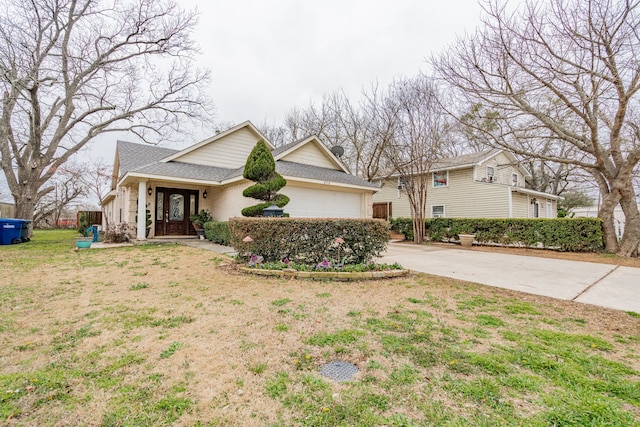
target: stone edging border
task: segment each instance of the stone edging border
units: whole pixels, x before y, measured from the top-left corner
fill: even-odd
[[[328,279],[343,281],[368,280],[401,277],[408,275],[410,271],[405,269],[401,270],[368,271],[364,272],[329,272],[307,271],[299,271],[291,269],[277,270],[271,270],[242,267],[239,270],[245,273],[266,276],[319,280]]]

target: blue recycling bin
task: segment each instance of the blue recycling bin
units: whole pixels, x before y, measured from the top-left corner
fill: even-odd
[[[21,237],[23,224],[24,220],[4,218],[0,218],[0,245],[8,245],[17,243],[21,243]]]

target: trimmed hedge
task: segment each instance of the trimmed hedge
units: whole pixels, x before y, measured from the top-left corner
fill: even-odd
[[[230,235],[228,222],[222,221],[213,221],[204,223],[205,235],[206,238],[214,243],[222,244],[227,246],[230,245]]]
[[[604,248],[604,242],[601,219],[596,218],[511,219],[463,218],[434,218],[425,220],[427,234],[432,241],[449,241],[453,239],[458,240],[458,234],[475,234],[475,240],[480,243],[514,246],[539,247],[561,251],[586,252],[598,252]],[[399,218],[391,220],[393,230],[406,236],[409,241],[413,239],[412,219],[408,218]]]
[[[265,262],[283,261],[287,257],[291,262],[304,263],[317,263],[325,259],[336,262],[353,263],[364,263],[381,254],[386,248],[390,235],[388,224],[385,220],[371,219],[332,219],[310,218],[244,218],[236,217],[229,220],[231,244],[240,254],[251,253],[262,256]],[[246,244],[242,240],[249,235],[254,241]],[[339,245],[335,241],[340,236],[345,242]],[[338,258],[338,246],[341,250]]]

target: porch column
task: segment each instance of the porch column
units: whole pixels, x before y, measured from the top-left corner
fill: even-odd
[[[138,191],[137,218],[137,233],[136,240],[146,240],[145,234],[146,222],[146,204],[147,184],[147,180],[139,180]]]

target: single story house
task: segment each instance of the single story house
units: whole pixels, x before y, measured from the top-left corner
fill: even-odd
[[[614,209],[614,216],[613,216],[617,239],[619,240],[621,239],[624,232],[626,218],[621,206],[618,204]],[[598,217],[599,210],[599,206],[592,206],[590,207],[578,207],[570,209],[569,216],[577,218],[586,217],[590,217],[594,218]],[[638,205],[638,206],[640,210],[640,205]]]
[[[256,199],[243,197],[242,191],[254,183],[242,177],[247,157],[259,140],[263,140],[271,150],[276,164],[276,171],[287,180],[287,185],[279,191],[291,199],[284,209],[291,217],[317,217],[372,218],[372,196],[378,186],[352,175],[338,157],[314,136],[276,148],[266,138],[251,122],[247,121],[187,148],[179,150],[122,141],[117,142],[111,189],[102,203],[109,225],[122,223],[135,224],[137,239],[145,239],[145,210],[150,211],[152,223],[148,236],[177,236],[194,235],[195,231],[189,220],[189,216],[205,208],[210,211],[214,220],[222,221],[241,214],[241,209],[259,203]]]
[[[479,218],[556,218],[558,196],[525,188],[525,178],[529,176],[528,172],[520,166],[514,154],[497,148],[440,160],[434,163],[429,171],[430,186],[427,192],[427,208],[426,217]],[[411,208],[404,186],[404,179],[409,179],[398,174],[393,174],[387,178],[375,181],[381,186],[380,191],[373,195],[374,218],[390,218],[411,217]]]

